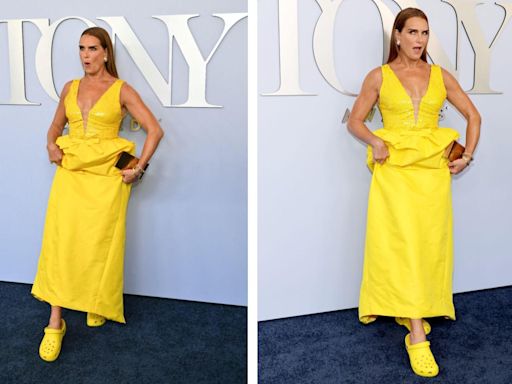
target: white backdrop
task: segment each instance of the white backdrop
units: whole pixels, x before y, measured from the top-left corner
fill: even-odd
[[[199,15],[187,21],[192,37],[187,40],[188,45],[196,44],[202,57],[206,59],[220,37],[224,27],[224,21],[213,14],[239,14],[239,21],[228,31],[211,57],[206,69],[206,100],[223,108],[196,108],[164,107],[129,53],[134,44],[117,40],[116,55],[120,76],[134,86],[161,123],[165,134],[142,183],[133,188],[128,214],[125,273],[125,293],[239,305],[247,305],[247,281],[246,187],[247,119],[247,24],[245,0],[202,0],[176,1],[148,0],[137,2],[91,0],[86,2],[28,0],[3,3],[0,20],[25,19],[48,19],[51,24],[65,17],[80,16],[110,31],[110,26],[98,17],[123,16],[166,82],[172,75],[172,105],[187,101],[189,82],[201,78],[197,73],[189,74],[189,66],[181,47],[174,39],[172,43],[172,61],[169,54],[169,31],[164,23],[152,16],[173,15]],[[46,133],[57,105],[44,90],[36,74],[36,48],[41,36],[40,30],[31,22],[25,22],[23,29],[26,98],[41,105],[8,105],[12,85],[9,81],[11,69],[8,58],[16,54],[13,49],[9,52],[7,23],[0,21],[0,99],[2,167],[5,171],[0,190],[0,280],[32,283],[37,265],[47,199],[54,170],[47,160]],[[78,40],[86,25],[80,20],[66,20],[56,29],[52,52],[42,52],[53,56],[53,72],[56,89],[60,92],[65,82],[83,75],[78,54]],[[125,119],[122,135],[136,142],[139,154],[146,135],[141,131],[131,131],[129,121]],[[173,67],[169,76],[169,64]]]
[[[429,17],[431,30],[436,34],[449,62],[454,66],[458,54],[458,79],[465,90],[472,89],[475,73],[475,51],[480,55],[483,46],[487,49],[505,19],[505,9],[491,1],[455,1],[321,0],[260,0],[259,5],[258,53],[259,57],[259,190],[259,254],[258,267],[259,319],[264,320],[357,307],[362,267],[367,202],[370,174],[365,164],[366,148],[348,133],[343,118],[355,99],[336,90],[326,79],[333,83],[324,54],[333,48],[336,75],[345,91],[358,92],[365,74],[383,62],[383,26],[377,5],[395,15],[402,6],[417,4]],[[455,257],[454,292],[462,292],[512,284],[512,263],[510,246],[512,207],[510,200],[512,193],[508,156],[512,133],[510,129],[510,108],[512,92],[511,58],[512,30],[508,22],[511,9],[500,34],[492,45],[488,70],[490,87],[502,94],[474,94],[470,96],[483,117],[482,134],[473,165],[461,175],[453,178]],[[460,131],[464,142],[465,120],[447,103],[440,124]],[[331,46],[327,35],[320,35],[331,8],[337,6]],[[369,125],[372,130],[382,126],[378,111]],[[280,87],[295,95],[274,95]],[[297,45],[298,59],[293,58],[293,46]],[[317,40],[315,45],[314,32],[317,21]],[[467,29],[472,36],[471,45],[466,33]],[[499,2],[510,9],[512,3]],[[278,16],[279,4],[282,10],[280,22]],[[477,46],[479,37],[485,43]],[[280,77],[280,66],[286,69]]]

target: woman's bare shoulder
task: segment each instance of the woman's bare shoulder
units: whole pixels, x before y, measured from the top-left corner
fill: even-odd
[[[380,66],[373,69],[366,75],[363,85],[365,87],[377,90],[381,88],[380,87],[382,83],[382,67]]]
[[[121,86],[121,98],[126,99],[140,99],[140,96],[136,90],[127,82],[123,80],[123,82]]]

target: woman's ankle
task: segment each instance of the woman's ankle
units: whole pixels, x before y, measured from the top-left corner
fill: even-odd
[[[411,344],[415,344],[426,341],[426,334],[423,332],[410,332],[410,334],[409,339],[410,337]]]
[[[55,318],[57,317],[53,318],[51,317],[49,321],[48,327],[50,328],[59,329],[63,326],[62,325],[61,317]]]

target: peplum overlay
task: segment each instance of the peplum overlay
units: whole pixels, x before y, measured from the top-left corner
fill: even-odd
[[[444,153],[452,141],[458,138],[458,132],[450,128],[438,128],[439,112],[446,98],[446,92],[440,67],[432,64],[427,92],[419,103],[416,117],[412,100],[391,68],[387,64],[382,67],[382,83],[379,96],[379,106],[383,119],[384,127],[373,132],[388,145],[389,157],[382,165],[373,162],[372,149],[368,147],[367,163],[373,174],[369,194],[365,255],[359,307],[359,320],[364,323],[372,321],[377,315],[415,318],[441,316],[456,319],[452,299],[453,247],[452,232],[451,177]]]
[[[50,304],[81,311],[95,313],[114,321],[124,323],[123,304],[123,273],[126,212],[131,186],[122,182],[121,172],[114,166],[121,151],[135,152],[135,144],[117,135],[123,117],[119,99],[123,80],[116,80],[90,110],[85,128],[83,124],[82,115],[77,103],[79,80],[74,80],[64,100],[70,134],[59,137],[56,142],[64,153],[61,166],[57,167],[49,197],[38,269],[32,289],[32,295]]]

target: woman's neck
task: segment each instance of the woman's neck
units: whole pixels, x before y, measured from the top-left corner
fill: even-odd
[[[83,78],[88,80],[87,81],[97,82],[101,82],[111,78],[112,77],[104,67],[97,72],[95,73],[85,73]]]
[[[408,57],[404,54],[399,53],[397,58],[393,61],[395,64],[403,67],[407,69],[414,69],[424,65],[425,63],[423,60],[419,59],[412,59]]]

